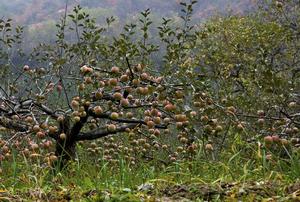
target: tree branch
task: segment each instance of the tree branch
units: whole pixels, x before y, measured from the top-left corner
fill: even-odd
[[[6,128],[15,130],[21,132],[25,132],[29,130],[29,126],[24,124],[19,123],[16,121],[10,119],[3,116],[1,116],[0,119],[0,125],[1,125]]]
[[[90,132],[86,133],[78,133],[80,134],[76,137],[76,141],[89,140],[94,140],[96,139],[105,137],[109,135],[116,134],[122,132],[124,132],[127,128],[132,129],[138,126],[140,124],[128,124],[123,126],[117,127],[115,131],[108,131],[106,127],[100,128]]]
[[[109,116],[111,115],[107,113],[99,114],[101,115],[97,115],[91,110],[89,110],[89,115],[95,118],[99,118],[108,119],[116,122],[123,123],[129,123],[136,124],[147,125],[147,123],[146,122],[142,120],[132,119],[123,119],[119,118],[117,119],[113,119]],[[155,128],[165,129],[168,127],[165,125],[155,125]]]
[[[131,77],[131,83],[134,78],[134,75],[130,64],[129,61],[128,57],[125,57],[127,65],[130,71]]]
[[[35,102],[33,102],[35,106],[39,107],[40,109],[48,115],[55,119],[57,119],[59,115],[55,113],[56,112],[52,110],[46,106],[42,104]]]

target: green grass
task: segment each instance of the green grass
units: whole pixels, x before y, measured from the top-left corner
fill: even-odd
[[[39,163],[34,163],[27,159],[18,157],[13,153],[11,161],[3,162],[2,167],[0,195],[2,200],[16,201],[20,199],[50,201],[65,201],[69,200],[76,201],[134,201],[175,200],[188,199],[194,201],[208,199],[219,201],[228,201],[241,199],[246,201],[265,200],[272,198],[279,201],[296,200],[300,184],[297,180],[300,176],[299,154],[295,153],[289,154],[286,159],[275,157],[269,161],[266,157],[266,151],[253,149],[250,157],[246,152],[249,148],[238,150],[232,146],[231,150],[218,155],[218,160],[213,160],[200,151],[192,161],[178,162],[166,166],[154,161],[150,162],[141,162],[134,166],[127,164],[121,156],[114,165],[104,161],[98,161],[96,157],[92,157],[81,148],[79,152],[79,161],[72,162],[68,167],[61,171],[54,168],[44,167]],[[137,188],[144,184],[152,185],[149,189],[141,190]]]

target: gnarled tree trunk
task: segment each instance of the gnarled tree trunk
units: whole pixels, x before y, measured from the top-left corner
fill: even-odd
[[[74,131],[74,125],[71,129],[70,121],[70,117],[65,117],[64,121],[60,123],[59,133],[57,138],[56,141],[56,149],[55,154],[58,158],[58,163],[60,166],[60,168],[63,168],[70,160],[74,160],[76,156],[76,142],[74,137],[79,133],[80,129]],[[62,138],[61,134],[63,133],[65,134]]]
[[[67,139],[65,140],[58,139],[56,142],[56,149],[55,154],[58,158],[59,160],[59,164],[63,167],[68,161],[73,160],[75,159],[76,155],[76,143],[75,141],[71,141]]]

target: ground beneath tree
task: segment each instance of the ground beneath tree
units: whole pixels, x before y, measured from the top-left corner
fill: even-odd
[[[56,189],[45,191],[45,189],[39,188],[28,190],[19,191],[13,195],[5,190],[0,190],[0,201],[49,201],[53,202],[74,201],[148,201],[162,201],[166,202],[171,201],[180,202],[184,202],[200,200],[209,201],[239,201],[237,200],[247,201],[300,201],[300,182],[284,186],[277,182],[262,182],[228,183],[216,182],[212,184],[199,183],[183,184],[172,184],[166,181],[152,180],[152,182],[146,183],[139,186],[135,189],[124,188],[113,190],[99,190],[95,189],[89,190],[82,190],[74,184],[67,187],[58,186]]]

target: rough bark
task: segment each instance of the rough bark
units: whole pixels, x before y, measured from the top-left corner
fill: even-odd
[[[60,166],[61,168],[65,166],[70,160],[74,160],[76,156],[76,147],[77,137],[88,118],[87,116],[82,118],[81,119],[80,121],[76,123],[71,127],[71,123],[70,118],[69,116],[66,116],[64,121],[60,124],[59,129],[59,134],[64,133],[65,133],[66,137],[65,139],[61,139],[60,137],[57,137],[56,142],[56,149],[55,153],[59,160]]]
[[[74,141],[70,141],[66,140],[64,141],[59,139],[56,143],[56,153],[55,151],[56,156],[58,156],[60,167],[64,167],[70,160],[74,160],[76,156],[76,142]]]
[[[61,168],[65,166],[67,162],[71,161],[69,160],[74,160],[76,155],[76,142],[74,138],[75,135],[77,135],[73,132],[76,132],[72,130],[74,127],[71,129],[70,123],[70,119],[69,117],[65,117],[65,119],[61,124],[60,122],[60,127],[59,134],[64,133],[66,134],[66,138],[65,139],[61,139],[58,134],[58,136],[56,140],[56,149],[55,154],[58,158],[58,164],[59,162]]]

